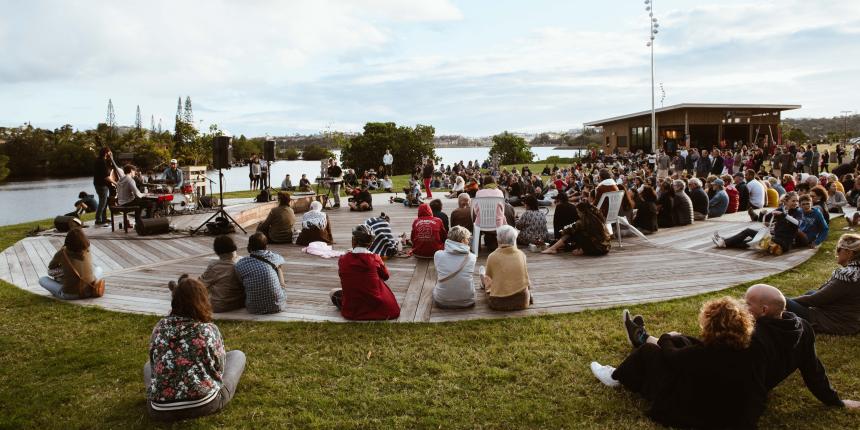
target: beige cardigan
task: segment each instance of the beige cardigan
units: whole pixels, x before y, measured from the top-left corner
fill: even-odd
[[[490,278],[491,282],[487,290],[488,295],[494,297],[507,297],[521,292],[529,287],[529,279],[525,254],[514,246],[506,245],[500,245],[496,250],[489,255],[487,259],[486,276]]]

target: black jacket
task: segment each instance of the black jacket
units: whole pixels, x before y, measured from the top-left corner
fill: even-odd
[[[564,228],[564,227],[575,223],[578,219],[578,214],[574,205],[568,202],[564,202],[557,205],[553,216],[553,229],[556,240],[561,237],[561,232]]]
[[[698,188],[690,192],[690,197],[693,206],[693,210],[701,214],[708,215],[709,200],[708,196],[702,188]]]
[[[738,192],[739,203],[738,212],[747,211],[749,207],[749,191],[746,184],[746,181],[743,181],[735,185],[735,187]]]
[[[778,385],[795,371],[799,370],[805,384],[812,394],[824,404],[834,406],[844,406],[838,395],[831,386],[824,367],[816,355],[815,344],[815,334],[809,323],[790,312],[785,311],[780,319],[763,317],[756,321],[751,348],[766,365],[763,381],[765,389],[769,391]]]

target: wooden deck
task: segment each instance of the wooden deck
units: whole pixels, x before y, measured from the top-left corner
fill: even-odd
[[[614,246],[610,254],[603,257],[577,257],[570,255],[543,255],[526,251],[533,288],[534,305],[527,310],[516,312],[498,312],[488,309],[484,293],[479,290],[476,307],[464,310],[444,310],[433,306],[431,293],[437,278],[432,261],[396,257],[386,262],[392,274],[389,284],[402,307],[400,322],[432,322],[559,313],[678,298],[722,289],[792,268],[812,256],[813,250],[799,249],[777,258],[751,250],[715,249],[710,239],[714,231],[729,235],[751,225],[745,212],[683,227],[661,230],[647,241],[623,237],[623,247]],[[94,262],[105,270],[106,294],[103,298],[80,300],[71,303],[96,306],[121,312],[165,314],[170,310],[170,294],[166,284],[183,273],[199,275],[213,258],[211,237],[175,233],[143,238],[133,233],[111,232],[109,228],[88,228]],[[218,319],[343,321],[328,297],[329,289],[339,286],[336,259],[326,259],[302,253],[297,245],[276,245],[269,248],[286,258],[285,270],[289,277],[286,312],[262,316],[249,314],[243,310],[215,315]],[[0,253],[0,278],[35,294],[50,296],[38,283],[55,251],[63,245],[64,233],[48,232],[39,236],[26,238]],[[349,249],[351,228],[368,217],[383,211],[390,215],[392,227],[396,233],[408,231],[417,211],[398,204],[389,204],[385,195],[374,195],[376,209],[371,213],[354,213],[345,208],[328,211],[337,249]],[[227,211],[242,224],[250,228],[267,214],[270,204],[238,204]],[[204,214],[175,217],[171,223],[181,231],[196,226],[210,216]],[[248,238],[240,232],[235,237],[242,256]],[[456,200],[444,200],[447,213],[456,206]],[[483,248],[477,264],[485,264],[487,253]]]

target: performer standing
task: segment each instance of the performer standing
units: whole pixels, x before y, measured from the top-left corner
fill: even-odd
[[[381,173],[384,175],[393,175],[392,167],[393,161],[393,156],[390,151],[390,149],[386,149],[385,155],[383,156],[384,172]]]
[[[113,165],[111,159],[112,155],[111,150],[107,147],[103,147],[100,151],[98,156],[94,161],[94,170],[93,182],[98,200],[95,223],[97,225],[103,225],[107,223],[107,209],[111,186],[115,185],[115,181],[111,176]]]
[[[342,170],[337,164],[336,159],[330,157],[329,162],[329,166],[327,170],[327,174],[331,179],[331,189],[334,195],[334,202],[333,208],[340,208],[340,188],[342,181]]]

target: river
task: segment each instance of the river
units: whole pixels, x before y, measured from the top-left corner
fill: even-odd
[[[29,181],[10,181],[0,185],[0,226],[47,218],[72,211],[79,192],[84,191],[93,195],[94,191],[91,177],[80,177],[76,178],[48,179]],[[320,161],[280,160],[273,163],[271,177],[274,185],[278,186],[288,172],[296,185],[303,172],[313,182],[320,172]],[[442,158],[441,163],[448,165],[463,160],[466,164],[470,160],[484,160],[488,158],[490,147],[475,147],[471,148],[436,148],[436,154]],[[247,166],[224,170],[224,191],[237,191],[250,189]],[[571,157],[577,156],[579,150],[555,150],[551,147],[535,147],[531,149],[536,155],[536,160],[545,159],[550,156]],[[211,171],[208,175],[215,183],[213,190],[218,191],[218,171]]]

